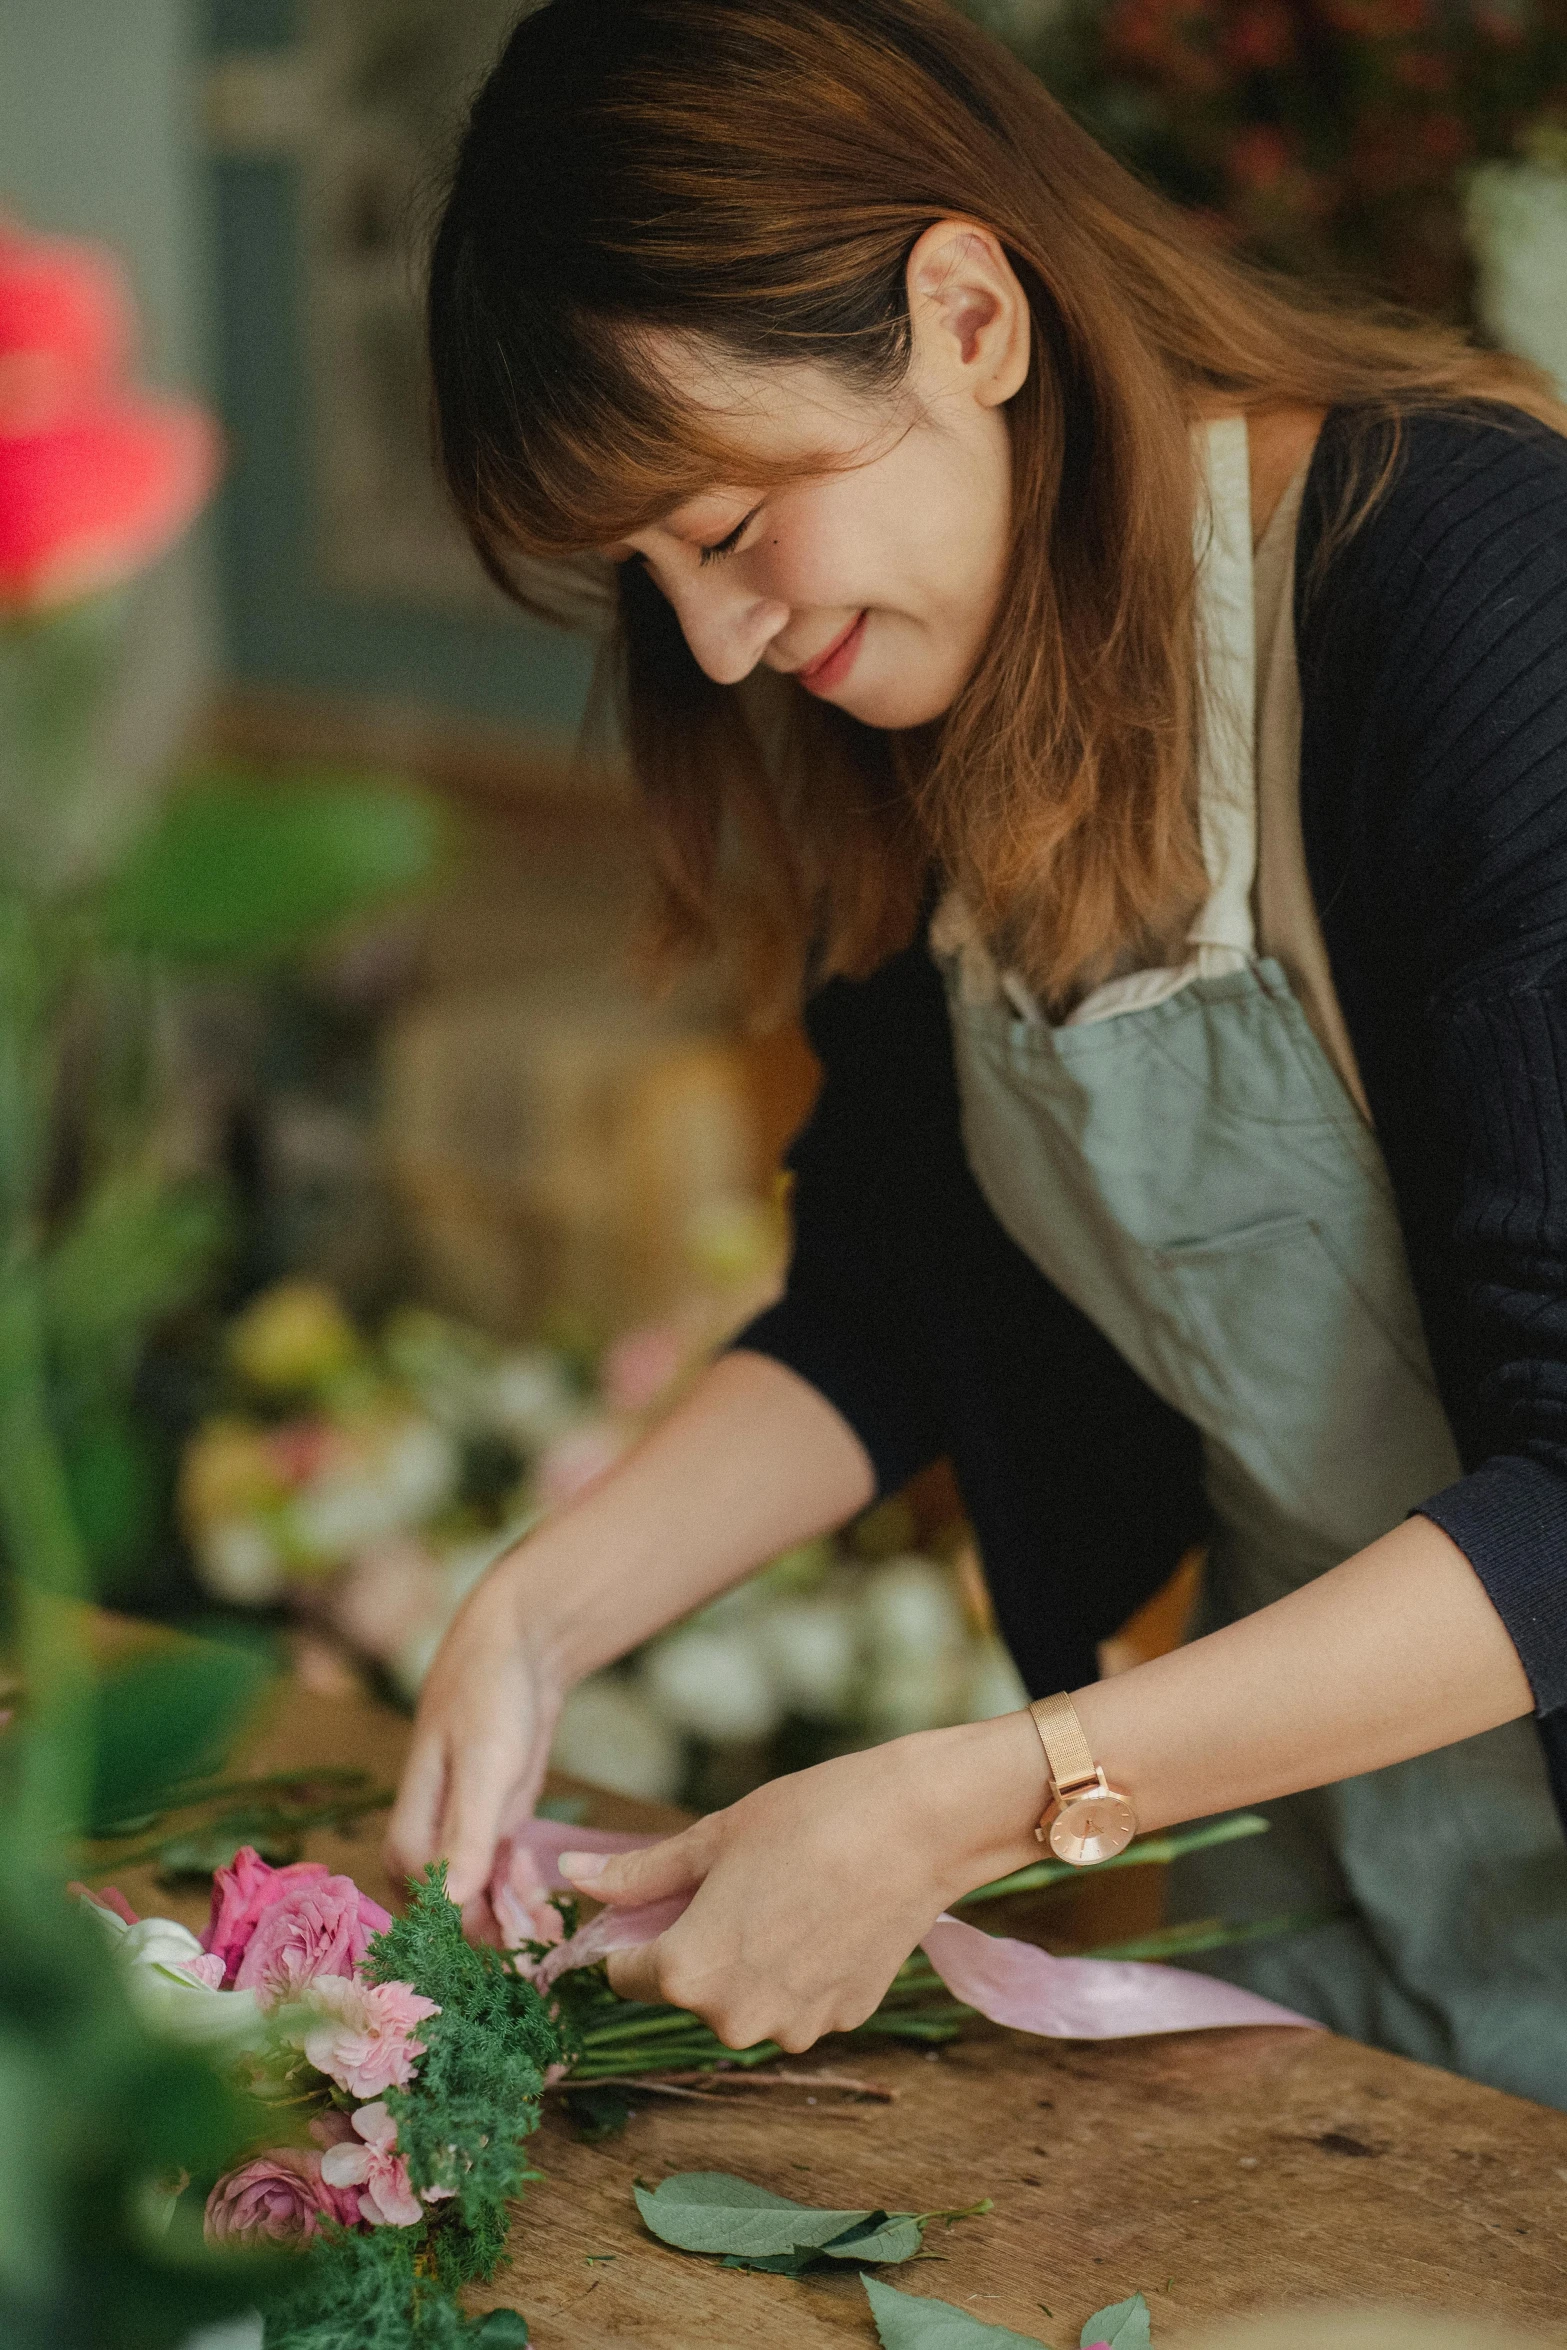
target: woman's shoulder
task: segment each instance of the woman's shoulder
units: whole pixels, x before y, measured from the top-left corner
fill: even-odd
[[[1451,598],[1479,607],[1538,560],[1544,566],[1535,584],[1545,590],[1567,578],[1567,435],[1522,409],[1501,403],[1470,402],[1413,411],[1396,422],[1349,407],[1329,412],[1313,454],[1302,506],[1297,551],[1297,616],[1303,632],[1343,626],[1354,612],[1357,631],[1375,622],[1378,605],[1406,631],[1415,615]],[[1345,508],[1380,481],[1370,509],[1346,537],[1338,527]]]
[[[1521,409],[1426,411],[1404,419],[1393,444],[1387,427],[1335,412],[1323,429],[1298,542],[1297,628],[1302,694],[1301,807],[1309,867],[1352,1029],[1356,957],[1388,969],[1402,957],[1414,1004],[1457,976],[1509,980],[1560,955],[1567,853],[1567,438]],[[1313,549],[1341,511],[1343,496],[1389,457],[1393,467],[1386,486],[1358,527],[1314,568]]]

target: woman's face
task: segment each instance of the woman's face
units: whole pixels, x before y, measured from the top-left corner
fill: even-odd
[[[801,470],[782,488],[718,483],[608,553],[642,561],[674,609],[694,659],[715,683],[736,684],[761,663],[875,728],[916,727],[946,712],[977,665],[998,606],[1008,557],[1011,443],[1003,405],[1027,373],[1027,306],[995,239],[968,224],[943,222],[923,236],[909,262],[912,339],[910,372],[892,400],[865,395],[822,366],[744,365],[673,339],[655,346],[653,358],[684,399],[713,413],[767,474],[798,459]]]

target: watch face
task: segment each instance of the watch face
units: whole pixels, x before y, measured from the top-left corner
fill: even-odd
[[[1124,1851],[1136,1834],[1136,1818],[1127,1799],[1113,1790],[1095,1789],[1062,1803],[1049,1829],[1049,1843],[1060,1859],[1077,1866],[1089,1866],[1112,1858]]]

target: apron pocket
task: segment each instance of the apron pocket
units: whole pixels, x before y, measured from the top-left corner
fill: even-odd
[[[1195,1413],[1209,1438],[1236,1456],[1277,1502],[1320,1534],[1341,1555],[1348,1555],[1383,1533],[1459,1472],[1447,1422],[1434,1406],[1428,1372],[1412,1363],[1339,1264],[1314,1218],[1294,1215],[1264,1220],[1220,1235],[1148,1252],[1168,1298],[1169,1340],[1184,1357],[1202,1399]]]

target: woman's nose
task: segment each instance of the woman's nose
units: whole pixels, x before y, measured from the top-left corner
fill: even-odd
[[[738,683],[755,668],[768,644],[786,627],[791,612],[788,605],[758,596],[734,584],[697,578],[683,584],[676,597],[677,616],[693,658],[710,680],[724,686]]]

